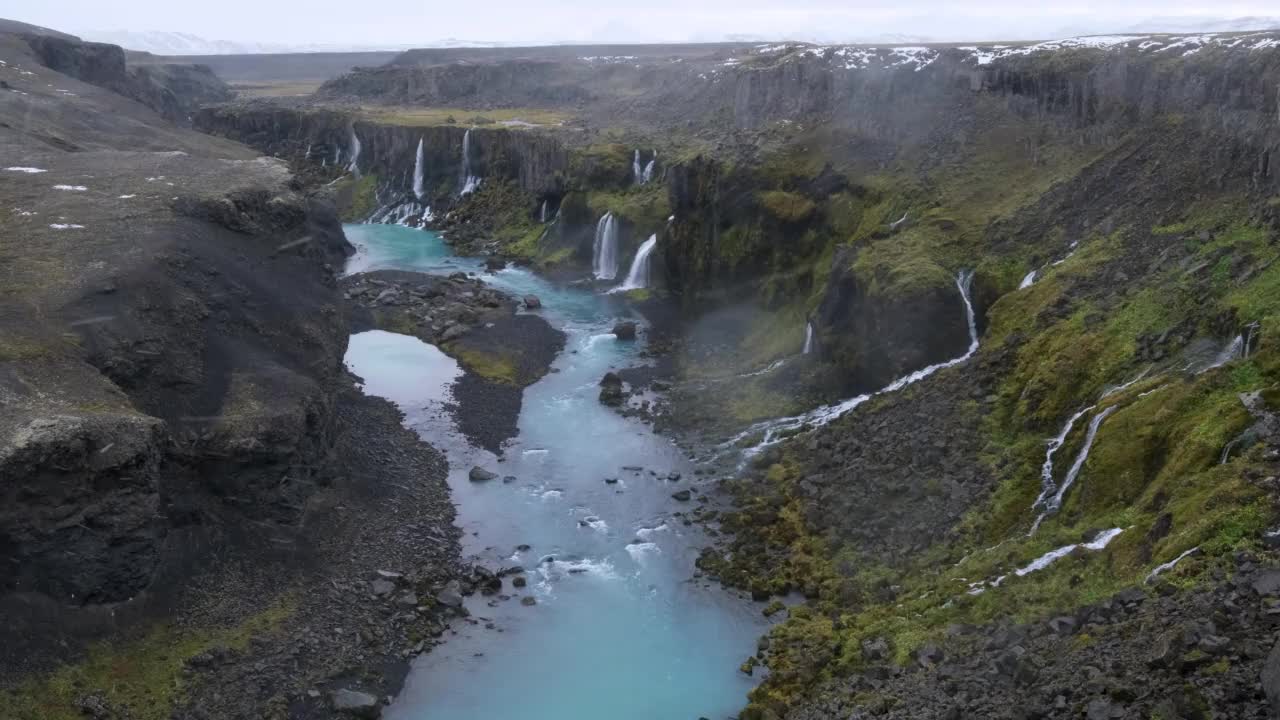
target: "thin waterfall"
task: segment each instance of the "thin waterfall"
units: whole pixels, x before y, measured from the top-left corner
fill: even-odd
[[[312,145],[313,144],[309,143],[305,151],[304,155],[304,159],[309,160],[311,155]]]
[[[634,153],[633,162],[633,177],[634,183],[638,185],[644,183],[643,170],[640,159],[640,152],[637,148]]]
[[[339,165],[341,161],[341,147],[335,145],[334,149],[333,164],[335,165]]]
[[[955,285],[961,297],[970,339],[968,347],[962,355],[915,371],[894,381],[876,392],[860,395],[835,404],[823,406],[800,415],[775,419],[755,424],[722,444],[722,448],[734,446],[748,438],[763,434],[763,438],[747,450],[748,455],[754,453],[765,447],[775,444],[799,429],[822,427],[876,396],[893,392],[915,383],[941,370],[961,364],[971,358],[979,347],[975,313],[970,296],[973,271],[963,270],[955,277]]]
[[[1198,374],[1220,367],[1232,361],[1241,357],[1244,349],[1244,335],[1237,335],[1226,345],[1210,363],[1195,373]]]
[[[1034,282],[1038,274],[1038,270],[1032,270],[1023,278],[1018,288],[1020,290],[1031,286]]]
[[[1091,421],[1083,444],[1076,457],[1063,482],[1055,494],[1044,502],[1044,509],[1034,522],[1030,534],[1034,533],[1045,518],[1056,513],[1060,508],[1066,493],[1077,479],[1088,457],[1100,425],[1118,407],[1113,405],[1098,413]]]
[[[541,205],[540,214],[540,222],[545,224],[547,221],[548,202],[544,199]]]
[[[808,355],[812,353],[814,349],[814,328],[811,322],[806,322],[806,331],[802,354]]]
[[[610,292],[617,292],[644,288],[648,287],[650,270],[650,257],[657,244],[657,237],[654,233],[638,248],[625,282]]]
[[[652,158],[644,167],[641,177],[642,184],[647,184],[652,180],[655,169],[657,153],[655,150]]]
[[[421,137],[417,146],[413,180],[413,192],[419,201],[423,200],[425,194],[424,183],[424,141]]]
[[[362,147],[361,143],[356,133],[353,125],[350,129],[351,159],[347,170],[358,174],[359,170],[358,166],[358,162]]]
[[[462,168],[460,179],[462,188],[459,194],[464,195],[469,194],[477,189],[481,183],[481,179],[473,174],[472,165],[470,137],[471,130],[470,128],[465,131],[463,140],[462,153]]]
[[[617,253],[618,241],[618,229],[616,220],[611,212],[602,216],[597,225],[593,249],[593,273],[596,278],[602,280],[612,280],[616,278],[618,261]]]

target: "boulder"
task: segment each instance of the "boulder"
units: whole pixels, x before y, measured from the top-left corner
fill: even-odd
[[[492,272],[498,271],[506,268],[507,264],[506,261],[500,258],[490,257],[485,259],[484,264],[487,271]]]
[[[599,397],[600,402],[607,405],[620,405],[623,401],[623,383],[620,377],[614,372],[607,372],[600,382],[601,391]]]
[[[331,702],[334,710],[354,717],[375,719],[381,717],[381,705],[376,697],[366,692],[347,689],[340,689],[331,693]]]
[[[691,491],[687,490],[682,490],[672,493],[671,497],[678,501],[683,502],[688,502],[691,498]]]
[[[525,606],[531,606],[536,605],[537,601],[533,596],[526,596],[521,599],[521,604]]]
[[[492,480],[499,476],[496,474],[478,466],[474,466],[469,472],[469,480],[472,482],[484,482]]]
[[[438,595],[437,599],[440,604],[450,607],[460,607],[463,603],[463,598],[461,592],[459,581],[451,580]]]
[[[523,297],[523,303],[526,309],[533,310],[540,309],[542,306],[540,299],[535,295],[530,294]]]
[[[612,332],[618,340],[630,341],[636,339],[637,324],[632,321],[625,321],[617,323],[613,328]]]

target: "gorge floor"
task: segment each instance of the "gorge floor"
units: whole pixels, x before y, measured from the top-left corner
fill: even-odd
[[[543,316],[567,335],[566,348],[546,376],[526,389],[516,438],[498,456],[467,443],[438,393],[423,390],[452,382],[457,372],[449,359],[419,340],[376,333],[353,336],[347,364],[366,381],[365,391],[389,397],[405,411],[407,425],[443,449],[450,461],[449,478],[464,534],[463,552],[495,570],[522,566],[526,587],[502,590],[509,595],[469,597],[470,621],[456,624],[448,642],[418,659],[401,696],[386,712],[392,718],[484,718],[504,716],[517,706],[524,717],[724,717],[737,712],[753,682],[736,670],[766,626],[758,607],[712,584],[691,579],[702,533],[687,525],[673,493],[697,488],[689,461],[674,444],[597,402],[598,380],[608,370],[636,360],[638,347],[615,339],[609,328],[629,311],[620,300],[579,289],[556,287],[523,270],[508,268],[485,277],[494,286],[513,295],[538,295]],[[425,272],[480,271],[481,261],[450,256],[434,233],[395,226],[365,225],[346,228],[358,251],[348,270],[398,269]],[[468,469],[478,464],[503,478],[472,483]]]

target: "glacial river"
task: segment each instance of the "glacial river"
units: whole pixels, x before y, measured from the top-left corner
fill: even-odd
[[[516,596],[504,603],[478,594],[466,600],[474,622],[456,621],[447,641],[416,661],[402,693],[384,715],[392,720],[686,720],[728,718],[743,706],[754,681],[736,670],[766,629],[759,604],[743,601],[705,580],[693,580],[694,560],[706,538],[672,513],[691,510],[695,503],[677,503],[670,494],[696,481],[689,461],[673,443],[598,403],[598,382],[606,371],[635,364],[641,344],[619,342],[608,331],[629,312],[616,297],[554,285],[523,269],[509,269],[483,276],[491,285],[515,295],[536,294],[544,304],[539,313],[568,336],[565,349],[553,364],[556,370],[525,390],[518,436],[507,443],[501,459],[466,442],[443,407],[459,366],[434,347],[411,337],[374,330],[351,336],[347,365],[365,380],[365,392],[395,401],[406,412],[406,424],[446,454],[466,554],[493,568],[518,564],[527,569],[528,587],[516,591],[508,578],[503,591]],[[346,235],[358,249],[346,271],[393,269],[440,274],[483,271],[479,260],[454,256],[436,234],[393,225],[348,225]],[[476,464],[515,480],[471,483],[466,473]],[[519,602],[527,594],[538,600],[532,607]]]

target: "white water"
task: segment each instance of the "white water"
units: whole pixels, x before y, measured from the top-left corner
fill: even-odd
[[[1038,274],[1038,270],[1032,270],[1023,278],[1018,288],[1020,290],[1031,286],[1034,282]]]
[[[1033,504],[1032,509],[1042,507],[1056,490],[1056,484],[1053,478],[1053,456],[1061,448],[1076,422],[1086,414],[1094,409],[1097,405],[1091,405],[1072,415],[1066,422],[1058,435],[1048,441],[1045,459],[1042,465],[1041,477],[1042,481],[1042,491]],[[1034,533],[1035,527],[1030,531]]]
[[[413,192],[419,201],[423,200],[425,194],[424,181],[424,141],[421,137],[417,146],[414,170],[413,187]]]
[[[1058,548],[1045,554],[1023,567],[1015,571],[1015,575],[1021,577],[1044,568],[1061,558],[1068,555],[1080,546],[1087,550],[1096,551],[1104,549],[1117,536],[1123,532],[1123,528],[1113,528],[1102,532],[1092,541],[1083,545],[1073,544]]]
[[[657,237],[655,233],[638,248],[624,283],[609,292],[618,292],[636,289],[647,288],[650,280],[650,256],[655,248],[657,241]]]
[[[1196,375],[1222,366],[1242,356],[1244,349],[1244,339],[1242,335],[1236,335],[1210,363],[1195,372]]]
[[[1153,569],[1144,580],[1145,583],[1150,583],[1161,574],[1173,568],[1180,562],[1187,557],[1200,550],[1199,546],[1195,546],[1185,551],[1170,561],[1162,564]]]
[[[653,174],[655,170],[657,154],[655,150],[653,158],[645,165],[641,178],[642,184],[648,184],[653,178]]]
[[[462,187],[460,191],[460,195],[467,195],[476,190],[481,185],[481,179],[473,174],[470,144],[470,137],[471,129],[467,129],[464,134],[462,149],[462,169],[460,178]]]
[[[806,322],[806,331],[802,354],[808,355],[812,353],[814,349],[814,330],[812,322]]]
[[[540,214],[540,222],[544,224],[547,222],[547,216],[548,204],[546,200],[544,200],[541,205]]]
[[[904,215],[898,220],[889,224],[889,229],[892,231],[896,231],[899,227],[905,223],[908,218],[908,213],[904,211]]]
[[[362,147],[361,143],[354,129],[353,125],[350,130],[351,160],[348,166],[347,170],[358,174],[359,170],[358,166],[358,162]]]
[[[611,213],[607,213],[598,221],[593,248],[593,274],[597,279],[606,280],[613,280],[617,274],[618,259],[617,255],[618,243],[618,229],[616,220]]]
[[[923,379],[940,370],[960,364],[972,357],[979,347],[979,341],[974,310],[970,298],[970,288],[973,275],[972,271],[965,270],[957,274],[955,285],[961,296],[970,338],[970,343],[965,353],[950,360],[925,367],[896,380],[876,392],[860,395],[835,404],[822,406],[800,415],[775,419],[755,424],[724,443],[720,447],[732,447],[757,434],[763,434],[763,438],[745,451],[749,455],[774,444],[802,428],[814,428],[823,426],[878,395],[894,392]]]
[[[638,185],[644,183],[643,174],[643,169],[640,160],[640,152],[637,148],[634,153],[633,164],[633,177],[634,183]]]
[[[1074,483],[1086,462],[1100,425],[1117,407],[1112,405],[1096,415],[1090,423],[1084,442],[1077,455],[1063,482],[1055,494],[1044,503],[1044,509],[1035,521],[1029,534],[1033,534],[1045,518],[1057,512],[1060,508],[1066,493]]]

